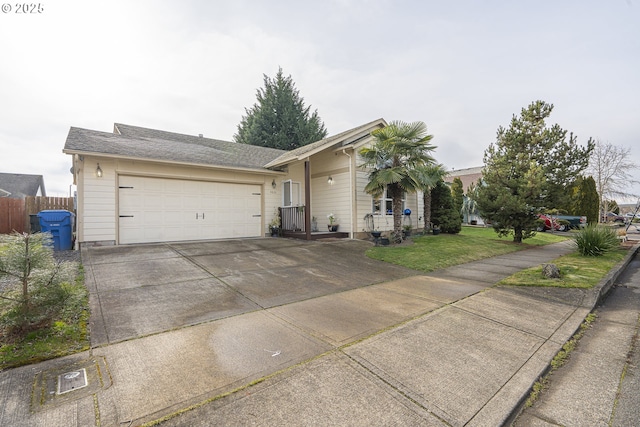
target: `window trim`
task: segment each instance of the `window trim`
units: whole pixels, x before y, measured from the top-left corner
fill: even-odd
[[[390,209],[386,209],[384,215],[391,216],[393,215],[392,208],[391,209],[392,204],[392,198],[387,197],[388,191],[388,184],[385,188],[383,195],[379,198],[372,198],[372,211],[373,215],[377,215],[382,216],[381,210],[382,202],[386,203],[385,204],[385,209],[388,204]],[[407,192],[403,190],[402,205],[402,212],[406,208],[407,196]],[[376,205],[380,206],[376,209]]]
[[[290,179],[282,181],[282,186],[283,189],[282,194],[282,207],[291,207],[300,206],[301,192],[301,183]],[[286,204],[288,194],[290,204]],[[294,200],[298,200],[296,204],[294,204]],[[294,195],[294,190],[296,194],[297,193],[295,198]],[[287,186],[289,190],[287,195]]]

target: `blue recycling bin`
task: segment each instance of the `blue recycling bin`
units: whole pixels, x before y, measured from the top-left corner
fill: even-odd
[[[41,232],[48,232],[53,236],[54,250],[69,250],[73,249],[73,227],[75,215],[72,212],[64,210],[43,210],[37,214],[40,224]]]

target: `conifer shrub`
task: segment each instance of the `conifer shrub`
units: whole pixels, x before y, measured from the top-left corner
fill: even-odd
[[[13,234],[0,236],[0,336],[23,336],[28,333],[50,325],[52,321],[71,306],[81,303],[83,294],[72,286],[75,274],[66,263],[59,263],[54,260],[50,233],[23,234],[15,233]]]
[[[461,231],[462,219],[461,215],[454,205],[452,194],[450,189],[443,181],[439,181],[431,191],[431,220],[434,228],[439,228],[443,233],[456,234]]]

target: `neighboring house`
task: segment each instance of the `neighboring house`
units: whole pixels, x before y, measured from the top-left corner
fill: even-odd
[[[457,170],[450,170],[444,180],[450,185],[456,177],[461,179],[465,196],[465,206],[469,203],[466,196],[468,188],[472,184],[477,185],[478,180],[482,177],[482,171],[485,166],[476,167]],[[468,215],[465,214],[463,220],[467,223],[472,223],[474,222],[481,225],[485,223],[477,212],[473,212]]]
[[[77,186],[77,243],[103,245],[266,236],[277,209],[282,207],[283,221],[292,229],[300,230],[306,238],[311,238],[311,222],[315,217],[319,231],[326,230],[330,212],[339,219],[340,230],[352,238],[366,238],[372,213],[375,227],[380,230],[392,230],[392,216],[385,211],[391,200],[384,197],[376,203],[364,190],[368,173],[360,168],[359,149],[372,142],[371,131],[388,125],[382,118],[291,151],[285,151],[120,124],[115,124],[113,133],[74,128],[70,129],[63,152],[73,157],[74,182]],[[416,215],[422,211],[422,194],[407,194],[404,207],[414,211],[413,228],[422,228],[421,218]]]
[[[0,173],[0,197],[4,197],[22,199],[27,196],[46,196],[46,192],[42,175],[17,174],[13,173]]]
[[[484,168],[484,166],[480,166],[478,167],[468,168],[464,169],[456,170],[455,169],[448,172],[444,180],[449,184],[453,182],[454,178],[459,177],[462,182],[465,195],[468,189],[471,184],[477,185],[477,181],[482,177],[482,171]]]

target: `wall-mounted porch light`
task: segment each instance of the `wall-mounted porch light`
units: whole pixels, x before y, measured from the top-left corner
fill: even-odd
[[[327,182],[329,185],[333,185],[333,178],[330,176],[329,175]]]
[[[271,185],[273,189],[275,189],[277,185],[275,181],[275,179],[273,179]]]
[[[99,164],[100,163],[97,163],[96,174],[97,177],[100,178],[103,176],[103,172]]]

